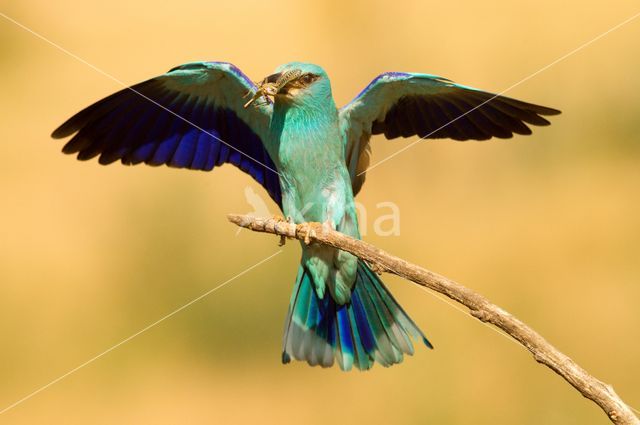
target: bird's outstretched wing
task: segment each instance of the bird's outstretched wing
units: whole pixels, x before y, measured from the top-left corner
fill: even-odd
[[[448,138],[461,141],[468,140],[486,140],[493,137],[510,138],[514,134],[532,134],[527,124],[542,126],[549,125],[549,121],[540,116],[560,114],[558,110],[528,103],[457,84],[444,78],[426,74],[390,72],[382,74],[376,78],[353,100],[340,110],[340,126],[345,142],[347,165],[351,174],[354,194],[360,190],[365,178],[363,172],[369,165],[369,139],[371,135],[383,134],[389,139],[414,136],[433,139]]]
[[[99,156],[100,164],[108,164],[119,160],[124,164],[167,165],[173,167],[207,171],[225,163],[231,163],[246,172],[263,185],[273,199],[281,206],[281,189],[276,168],[265,147],[265,142],[271,113],[271,104],[245,109],[243,96],[256,87],[236,66],[221,62],[195,62],[176,67],[164,74],[122,90],[97,102],[73,116],[52,133],[53,138],[62,138],[76,133],[63,148],[63,153],[76,154],[78,159],[86,160]]]

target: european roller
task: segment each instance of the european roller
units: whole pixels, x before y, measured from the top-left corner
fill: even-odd
[[[194,62],[175,67],[164,74],[124,89],[97,102],[73,116],[52,133],[53,138],[75,135],[63,146],[63,151],[85,161],[98,156],[100,165],[119,161],[127,166],[141,163],[207,171],[227,163],[233,164],[260,183],[287,217],[295,222],[322,222],[334,229],[356,238],[360,237],[354,199],[363,186],[369,161],[371,136],[381,134],[388,139],[417,136],[427,139],[484,140],[532,134],[528,125],[543,126],[550,124],[543,116],[559,114],[557,110],[474,89],[434,75],[396,72],[383,73],[376,78],[346,106],[338,108],[334,102],[329,78],[321,67],[308,63],[292,62],[279,67],[258,86],[232,64],[221,62]],[[403,356],[414,352],[412,340],[416,339],[432,349],[431,344],[368,265],[351,254],[325,246],[302,244],[302,255],[285,324],[282,359],[285,364],[294,359],[325,367],[338,363],[342,370],[370,369],[374,363],[389,366],[402,362]]]

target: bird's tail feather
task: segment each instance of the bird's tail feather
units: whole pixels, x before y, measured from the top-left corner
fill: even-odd
[[[304,265],[300,265],[285,324],[282,361],[287,364],[292,359],[307,361],[310,365],[331,366],[337,361],[342,370],[349,370],[354,366],[361,370],[368,370],[376,361],[386,367],[403,361],[403,354],[413,354],[412,337],[420,339],[430,348],[434,348],[389,292],[379,278],[363,261],[359,260],[356,279],[350,302],[344,305],[337,305],[329,293],[325,294],[322,300],[318,298],[309,272],[305,269]]]

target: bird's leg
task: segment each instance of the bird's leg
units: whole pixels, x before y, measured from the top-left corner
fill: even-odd
[[[277,215],[273,215],[272,219],[276,220],[281,222],[286,221],[288,224],[295,225],[295,224],[292,217],[291,216],[287,216],[286,220],[283,216]],[[281,234],[280,239],[278,246],[279,244],[280,248],[286,244],[286,236],[282,235]]]
[[[274,221],[281,222],[286,221],[284,217],[285,216],[277,215],[279,214],[275,214],[271,217]],[[281,234],[280,239],[278,245],[279,247],[284,246],[286,242],[286,238],[282,235]]]

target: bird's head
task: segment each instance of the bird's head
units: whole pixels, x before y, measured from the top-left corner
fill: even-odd
[[[308,63],[292,62],[280,66],[276,69],[275,73],[265,78],[261,83],[261,87],[265,95],[272,97],[275,102],[291,103],[296,104],[309,104],[315,102],[322,102],[324,99],[331,98],[331,87],[327,74],[320,66]]]

